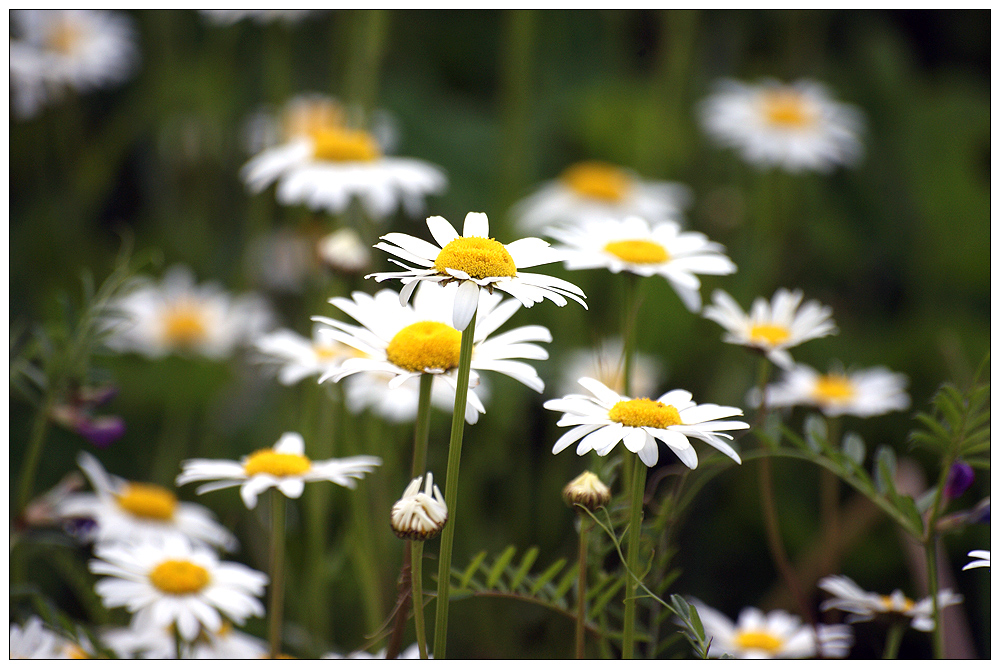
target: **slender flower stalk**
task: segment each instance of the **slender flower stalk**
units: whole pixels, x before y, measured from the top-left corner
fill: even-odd
[[[587,557],[588,535],[593,521],[580,515],[580,522],[578,560],[577,607],[575,629],[575,659],[585,659],[585,630],[587,581]]]
[[[37,471],[49,425],[49,415],[55,402],[55,393],[49,388],[37,413],[32,427],[31,436],[21,473],[16,506],[15,508],[18,513],[23,512],[31,498],[35,476]]]
[[[889,660],[897,659],[902,637],[907,625],[900,623],[896,623],[891,625],[887,633],[882,659]]]
[[[420,655],[420,659],[428,659],[428,655],[423,607],[423,578],[422,567],[423,541],[410,541],[412,570],[411,581],[412,597],[414,612],[414,620],[417,642]]]
[[[578,562],[577,607],[575,630],[575,650],[577,659],[585,659],[585,637],[587,586],[587,552],[589,531],[593,524],[591,513],[608,504],[611,498],[610,489],[593,473],[586,471],[567,485],[563,490],[563,498],[577,513],[580,534],[579,541]]]
[[[636,607],[636,600],[639,582],[638,568],[639,562],[639,547],[643,510],[643,501],[646,479],[647,468],[636,453],[627,453],[623,467],[632,467],[632,477],[629,495],[629,522],[626,539],[627,547],[626,559],[628,572],[626,576],[625,606],[623,631],[622,659],[634,659],[634,642]]]
[[[271,503],[272,529],[270,552],[271,584],[269,622],[269,657],[273,659],[278,658],[281,651],[281,630],[283,618],[284,578],[284,572],[285,510],[285,497],[276,487],[271,493]]]

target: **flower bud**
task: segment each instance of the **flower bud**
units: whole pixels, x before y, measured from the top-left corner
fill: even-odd
[[[414,478],[404,491],[402,498],[393,505],[390,520],[393,531],[399,538],[423,541],[437,536],[446,524],[448,516],[447,507],[439,488],[433,484],[433,474],[428,472],[426,479],[426,485],[423,493],[419,490],[424,477]]]
[[[571,506],[578,504],[592,512],[599,508],[608,504],[611,498],[610,489],[594,474],[589,471],[585,471],[566,486],[563,490],[563,497],[567,504]]]

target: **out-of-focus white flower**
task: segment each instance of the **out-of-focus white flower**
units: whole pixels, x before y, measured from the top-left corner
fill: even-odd
[[[371,254],[368,247],[362,243],[361,239],[357,232],[350,228],[343,228],[321,238],[317,245],[317,253],[321,262],[332,269],[346,273],[354,273],[361,272],[369,266],[371,261]]]
[[[964,566],[963,570],[982,567],[990,569],[991,565],[990,560],[990,550],[973,550],[968,553],[968,557],[977,559],[975,559]]]
[[[853,631],[846,625],[816,625],[815,629],[795,616],[782,610],[776,610],[766,613],[750,606],[742,610],[735,624],[722,613],[698,601],[694,603],[705,630],[706,637],[710,639],[709,657],[720,657],[727,654],[739,659],[843,658],[847,656],[854,641]]]
[[[98,543],[116,542],[139,543],[156,539],[169,534],[178,534],[198,543],[219,547],[231,551],[236,549],[238,544],[234,536],[224,527],[217,522],[209,510],[197,504],[179,501],[173,492],[155,484],[131,482],[107,473],[99,461],[89,453],[81,452],[76,460],[93,487],[95,493],[77,493],[69,495],[58,504],[57,511],[64,519],[89,518],[94,520],[93,532],[87,537]]]
[[[231,354],[236,347],[248,344],[271,326],[272,315],[264,300],[253,294],[234,298],[212,282],[196,286],[192,272],[187,267],[175,266],[166,273],[159,285],[151,280],[141,280],[133,290],[110,303],[103,324],[110,332],[106,340],[107,347],[120,352],[137,352],[151,358],[159,358],[172,353],[192,353],[215,359],[221,359]]]
[[[74,643],[66,638],[61,634],[46,627],[38,616],[31,616],[23,627],[14,622],[10,623],[9,650],[9,659],[83,659],[88,655]]]
[[[907,379],[905,375],[891,372],[883,367],[878,367],[848,372],[836,368],[823,376],[807,365],[798,364],[791,369],[785,370],[782,379],[776,384],[769,385],[766,390],[766,406],[779,407],[803,405],[818,407],[826,416],[850,415],[868,417],[908,409],[911,400],[905,390]],[[752,391],[748,401],[755,406],[760,404],[759,391]]]
[[[297,9],[198,9],[199,12],[208,22],[227,27],[245,19],[249,19],[258,24],[266,24],[279,22],[291,25],[298,23],[311,14],[315,14],[318,10]]]
[[[10,75],[12,108],[16,117],[23,119],[32,117],[46,104],[57,101],[70,89],[87,92],[120,84],[132,75],[138,64],[139,57],[132,20],[122,12],[75,10],[11,10]]]
[[[284,385],[293,385],[306,378],[314,376],[319,377],[333,373],[345,359],[361,353],[332,337],[329,332],[318,326],[314,326],[312,339],[308,339],[291,330],[281,329],[261,336],[255,343],[255,347],[260,354],[260,361],[277,369],[278,381]]]
[[[566,268],[571,270],[605,268],[614,273],[626,271],[642,276],[661,275],[669,282],[689,310],[696,311],[701,308],[700,282],[696,274],[723,275],[735,273],[737,267],[724,253],[725,248],[698,232],[684,232],[676,222],[666,221],[653,225],[637,216],[621,220],[587,221],[573,226],[553,227],[545,233],[563,244],[554,248],[563,255]]]
[[[255,508],[258,495],[273,486],[289,498],[299,498],[304,490],[304,483],[314,481],[329,481],[353,490],[358,480],[381,464],[381,459],[373,456],[358,456],[320,461],[313,461],[304,455],[304,442],[300,433],[286,432],[272,448],[262,449],[244,457],[240,462],[225,460],[193,459],[182,461],[182,473],[175,478],[178,486],[197,481],[212,481],[201,486],[196,490],[198,494],[240,485],[240,496],[249,510]]]
[[[419,476],[412,480],[405,490],[402,496],[391,508],[390,523],[395,534],[402,539],[425,541],[439,535],[448,519],[448,509],[438,486],[434,485],[432,473],[428,472],[426,476],[426,485],[424,491],[419,490],[425,477]]]
[[[372,654],[365,651],[359,651],[353,652],[345,656],[334,652],[324,654],[320,659],[373,659],[380,660],[385,659],[386,653],[386,649],[382,648],[377,654]],[[420,659],[418,644],[414,643],[400,652],[396,659]]]
[[[419,377],[409,377],[397,385],[389,383],[397,379],[397,375],[384,372],[362,372],[345,378],[339,383],[344,387],[345,403],[350,412],[357,414],[369,409],[383,418],[394,423],[407,423],[415,420],[419,402]],[[449,413],[453,411],[455,400],[456,388],[448,383],[443,375],[434,375],[431,393],[431,405],[441,410]],[[486,401],[489,396],[487,379],[480,378],[474,389],[476,396],[481,403]],[[472,423],[477,422],[480,411],[467,403],[466,420]],[[470,394],[474,391],[470,387]]]
[[[901,590],[896,590],[890,595],[881,595],[863,590],[852,580],[845,576],[826,576],[818,583],[818,587],[835,596],[821,603],[821,610],[837,609],[851,613],[845,620],[849,623],[862,622],[877,618],[908,621],[913,628],[927,632],[934,629],[933,610],[933,599],[928,597],[916,602],[904,596]],[[963,602],[963,597],[946,588],[938,592],[938,606],[942,608]]]
[[[595,379],[581,378],[578,382],[593,395],[574,394],[545,402],[544,408],[564,413],[557,423],[558,427],[575,426],[556,441],[552,451],[555,455],[578,440],[577,454],[582,455],[592,450],[603,458],[619,443],[623,443],[628,450],[639,455],[643,463],[652,468],[658,461],[657,440],[664,442],[687,467],[694,469],[699,460],[688,438],[696,438],[714,447],[740,464],[739,454],[723,440],[734,438],[723,431],[750,428],[746,422],[720,419],[743,415],[741,409],[711,404],[695,405],[690,392],[677,389],[661,395],[656,401],[646,398],[631,399],[620,395]]]
[[[595,349],[577,349],[569,352],[560,363],[560,382],[557,389],[557,394],[566,395],[575,392],[580,378],[585,377],[594,378],[616,392],[624,394],[624,353],[621,338],[611,338],[601,342]],[[658,386],[663,365],[656,357],[638,352],[634,355],[631,382],[631,394],[640,397],[650,397]]]
[[[864,152],[859,138],[864,126],[863,114],[856,107],[833,101],[825,86],[813,81],[803,80],[787,86],[774,80],[766,80],[757,86],[730,80],[717,82],[714,92],[700,104],[699,111],[705,131],[720,145],[736,149],[747,162],[762,168],[778,166],[792,173],[807,170],[828,172],[838,165],[850,166],[858,162]]]
[[[749,314],[745,313],[730,295],[721,290],[713,291],[713,304],[704,308],[703,315],[724,327],[727,331],[722,340],[761,351],[775,364],[785,369],[793,367],[795,362],[786,350],[806,341],[836,333],[838,329],[831,317],[833,311],[813,299],[800,306],[803,296],[801,291],[791,291],[781,288],[775,293],[770,304],[763,298],[758,298],[754,301]]]
[[[194,641],[203,629],[212,632],[220,630],[225,617],[240,625],[248,616],[263,616],[264,608],[259,599],[263,595],[268,579],[266,575],[234,562],[220,562],[212,550],[191,544],[186,538],[173,535],[154,541],[137,544],[100,544],[94,547],[95,559],[89,562],[91,572],[107,576],[96,583],[95,590],[107,608],[124,607],[134,614],[132,625],[138,629],[162,629],[174,624],[181,637],[188,642]]]
[[[407,271],[377,273],[367,276],[379,282],[389,279],[400,279],[404,286],[400,294],[400,302],[405,305],[419,282],[452,283],[460,284],[453,301],[453,326],[463,332],[477,309],[480,292],[492,293],[496,289],[506,292],[528,307],[547,299],[562,307],[567,304],[567,297],[586,307],[583,290],[564,280],[542,274],[522,272],[523,268],[555,262],[563,258],[544,241],[530,236],[505,245],[489,237],[489,220],[484,213],[470,212],[466,216],[461,237],[447,220],[438,215],[427,218],[428,228],[437,245],[403,233],[388,233],[376,247],[420,267],[415,268],[393,259]]]
[[[177,659],[177,644],[172,627],[138,627],[133,624],[127,627],[115,628],[102,631],[101,642],[121,659]],[[214,633],[203,628],[191,645],[182,645],[181,649],[183,656],[179,659],[263,659],[269,650],[265,641],[236,629],[227,621],[223,621],[222,626]]]
[[[544,185],[536,192],[514,205],[513,214],[522,230],[529,232],[538,232],[551,225],[560,224],[575,224],[590,220],[622,219],[633,215],[648,220],[677,220],[692,199],[690,189],[682,184],[660,181],[645,181],[631,171],[600,161],[587,161],[571,165],[555,180]]]

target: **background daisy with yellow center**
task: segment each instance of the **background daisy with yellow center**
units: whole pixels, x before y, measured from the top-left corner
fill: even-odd
[[[228,530],[217,522],[213,514],[201,505],[179,501],[172,491],[154,484],[134,482],[109,474],[95,457],[83,451],[76,460],[91,483],[95,493],[75,493],[68,495],[58,503],[57,512],[63,519],[88,518],[94,521],[93,531],[84,536],[98,543],[113,542],[141,542],[172,534],[182,535],[194,542],[234,551],[238,546],[236,539]]]
[[[321,377],[335,371],[345,359],[358,354],[358,351],[332,337],[329,332],[318,326],[314,326],[311,340],[289,329],[281,329],[261,336],[253,343],[261,363],[276,370],[279,382],[284,385],[293,385],[308,377]]]
[[[630,217],[620,220],[587,221],[573,226],[557,226],[549,229],[545,234],[562,243],[555,249],[565,256],[564,264],[569,270],[604,268],[614,273],[625,271],[645,277],[659,274],[668,281],[689,310],[695,311],[701,308],[700,281],[696,274],[727,275],[736,272],[736,266],[724,253],[724,246],[709,240],[703,233],[681,230],[679,223],[668,221],[652,224],[643,218]]]
[[[259,450],[245,457],[239,462],[227,460],[192,459],[181,462],[182,472],[175,478],[178,486],[197,481],[212,481],[196,488],[198,494],[226,488],[239,486],[241,497],[248,509],[256,508],[258,495],[270,488],[277,488],[285,497],[296,498],[301,496],[306,481],[329,481],[348,488],[354,488],[357,481],[382,463],[381,459],[373,456],[355,456],[347,458],[313,461],[304,455],[305,445],[301,435],[292,431],[283,434],[272,448]]]
[[[264,608],[259,599],[268,583],[267,576],[240,563],[219,561],[213,551],[193,545],[183,537],[167,536],[160,540],[133,544],[105,544],[94,546],[95,559],[89,562],[90,571],[107,577],[96,582],[95,589],[106,608],[125,607],[134,614],[131,625],[139,629],[148,628],[164,629],[174,624],[181,638],[188,642],[195,640],[202,629],[212,632],[218,631],[227,619],[241,626],[249,616],[263,616]]]
[[[351,298],[332,298],[330,303],[353,318],[359,326],[316,315],[314,321],[330,326],[325,332],[337,341],[356,350],[363,355],[345,359],[338,369],[330,371],[320,379],[338,381],[359,373],[389,374],[388,387],[395,388],[428,372],[449,386],[452,404],[456,385],[462,333],[454,326],[452,305],[458,286],[426,283],[416,292],[411,304],[400,304],[399,294],[387,288],[372,296],[356,291]],[[547,328],[540,326],[523,326],[492,336],[522,306],[517,300],[504,300],[500,294],[483,293],[479,299],[471,365],[473,372],[488,370],[504,374],[541,393],[545,385],[532,365],[511,358],[547,359],[548,354],[537,342],[551,342],[551,335]],[[475,389],[470,387],[466,410],[466,421],[474,423],[485,409]],[[471,377],[470,386],[478,386],[479,379],[477,375]],[[378,379],[369,377],[366,382],[381,383]]]
[[[806,365],[798,364],[792,368],[784,371],[781,380],[766,387],[766,405],[772,408],[805,405],[818,407],[826,416],[850,415],[862,417],[869,417],[907,409],[910,405],[910,397],[905,391],[908,381],[905,375],[893,372],[883,367],[847,371],[835,366],[825,375]],[[751,404],[760,404],[759,391],[751,391]]]
[[[713,291],[713,304],[706,306],[703,312],[704,317],[716,322],[726,329],[723,341],[748,347],[762,352],[775,364],[784,369],[794,367],[794,360],[786,350],[806,341],[837,333],[837,328],[831,317],[833,310],[812,299],[802,305],[803,293],[782,288],[777,290],[770,303],[760,297],[756,298],[749,313],[745,313],[731,296],[722,290]]]
[[[465,218],[462,236],[444,217],[434,216],[427,218],[427,225],[437,245],[403,233],[392,233],[382,236],[376,247],[419,267],[412,267],[396,260],[391,260],[407,271],[377,273],[367,276],[379,282],[391,279],[400,279],[404,286],[400,294],[400,303],[406,304],[419,282],[458,283],[459,287],[455,294],[452,321],[455,328],[462,332],[470,322],[478,304],[480,291],[492,292],[496,289],[507,292],[527,308],[546,299],[565,307],[568,297],[586,308],[583,291],[573,284],[561,279],[541,274],[522,272],[523,268],[556,262],[563,258],[542,239],[528,237],[505,245],[489,237],[489,222],[485,213],[470,212]]]
[[[694,403],[690,392],[678,389],[667,392],[656,399],[642,398],[633,399],[620,395],[595,379],[581,378],[578,382],[593,395],[574,394],[545,402],[544,408],[564,413],[557,423],[559,427],[574,427],[556,441],[552,451],[555,455],[578,440],[577,454],[582,455],[592,450],[604,457],[619,443],[637,455],[648,468],[656,465],[659,459],[658,441],[665,443],[687,467],[694,469],[699,461],[689,438],[698,439],[712,446],[740,464],[740,455],[725,441],[734,439],[724,431],[750,428],[746,422],[724,419],[742,415],[742,410],[734,407]]]
[[[910,599],[903,594],[901,590],[896,590],[889,595],[882,595],[864,590],[848,577],[840,575],[823,577],[817,586],[834,597],[823,602],[820,607],[823,611],[835,609],[847,612],[846,622],[850,623],[863,622],[878,618],[891,622],[901,620],[908,621],[912,628],[927,632],[934,630],[933,598],[929,597],[916,601]],[[948,589],[937,592],[938,604],[940,608],[961,603],[964,598]]]

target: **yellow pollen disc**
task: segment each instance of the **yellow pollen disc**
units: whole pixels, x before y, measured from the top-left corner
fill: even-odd
[[[164,319],[164,338],[170,344],[176,347],[184,347],[193,346],[205,340],[208,333],[208,329],[204,312],[197,304],[186,301],[182,301],[168,307]]]
[[[832,401],[834,402],[847,400],[854,396],[855,392],[852,384],[849,379],[843,376],[835,374],[821,376],[816,382],[813,390],[813,394],[815,398],[821,401]]]
[[[73,21],[68,19],[63,19],[58,21],[49,34],[47,41],[47,45],[53,50],[65,55],[70,55],[75,51],[84,34],[83,29]]]
[[[210,574],[205,568],[185,560],[168,560],[159,564],[150,572],[148,576],[153,586],[162,592],[176,595],[191,594],[201,591],[210,583]]]
[[[153,484],[133,483],[127,483],[120,494],[116,494],[116,501],[121,508],[134,516],[150,519],[166,521],[172,519],[176,510],[178,503],[176,496],[165,488]]]
[[[670,255],[664,247],[655,242],[640,239],[638,240],[623,240],[610,242],[604,246],[604,250],[624,261],[635,264],[656,264],[670,261]]]
[[[76,644],[69,644],[65,651],[67,659],[91,659],[90,655],[82,648]]]
[[[366,162],[375,160],[380,157],[380,151],[373,137],[364,131],[332,127],[317,130],[312,133],[314,144],[314,155],[315,159],[340,162]]]
[[[627,173],[614,165],[598,161],[588,161],[575,164],[564,171],[560,178],[569,188],[578,194],[586,197],[613,202],[618,202],[626,195],[631,185],[631,180]]]
[[[243,466],[246,475],[251,476],[258,474],[267,474],[277,477],[295,476],[308,472],[311,468],[311,461],[305,456],[292,453],[282,453],[276,452],[272,449],[262,449],[253,453],[248,457]]]
[[[608,416],[612,420],[631,427],[650,427],[662,429],[674,425],[682,424],[678,411],[674,406],[655,401],[648,398],[639,398],[630,400],[624,400],[617,403],[610,409]]]
[[[814,114],[800,94],[794,90],[786,89],[779,89],[765,93],[763,97],[763,105],[765,118],[772,125],[787,128],[802,128],[812,124]]]
[[[516,277],[517,267],[504,245],[492,238],[476,237],[459,237],[448,243],[437,256],[434,266],[437,271],[445,274],[447,268],[462,270],[475,279],[484,279],[494,277]]]
[[[734,641],[739,646],[744,649],[756,649],[771,653],[775,652],[781,648],[783,644],[782,640],[765,631],[747,631],[737,634]]]
[[[788,330],[781,326],[770,324],[759,324],[751,327],[749,337],[752,343],[759,343],[768,345],[772,347],[783,343],[789,339],[790,334]]]
[[[413,372],[423,372],[429,369],[446,371],[458,367],[461,342],[461,333],[454,328],[439,322],[429,321],[422,321],[410,325],[399,331],[388,344],[386,351],[388,361],[401,368]]]
[[[312,99],[308,100],[300,100],[295,104],[288,107],[283,114],[283,126],[286,137],[311,136],[318,132],[333,128],[343,127],[345,123],[345,115],[342,107],[331,100],[323,99]]]
[[[883,607],[888,611],[893,611],[903,613],[910,611],[915,606],[915,602],[908,598],[904,597],[903,602],[901,607],[898,607],[891,596],[882,595],[884,596],[880,596],[880,601]]]

